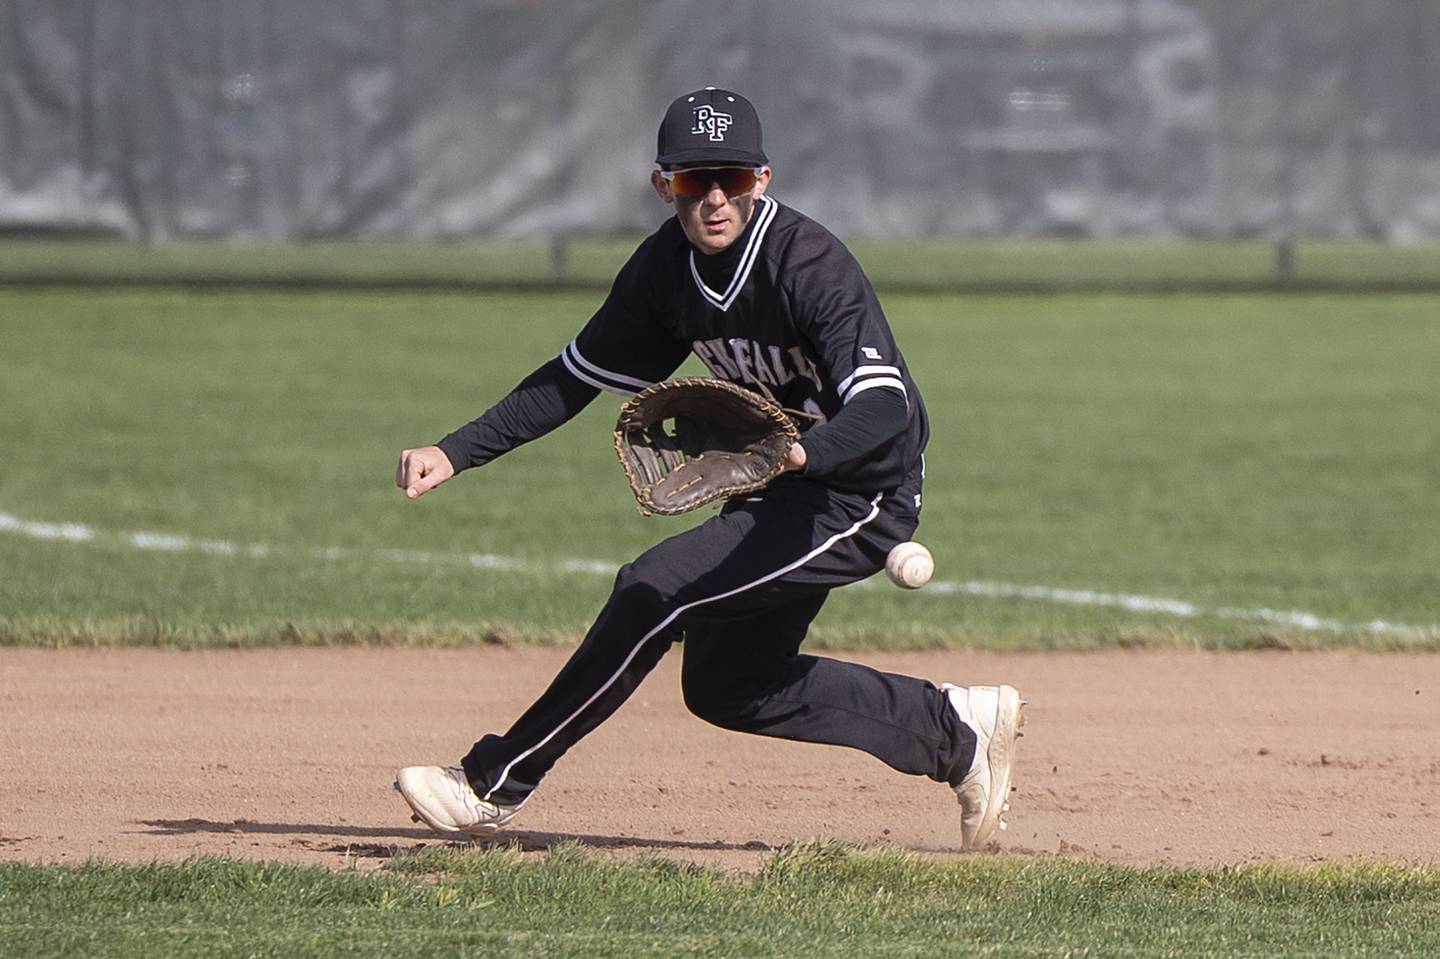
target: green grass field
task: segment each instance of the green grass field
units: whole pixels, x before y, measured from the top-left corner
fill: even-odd
[[[199,242],[146,245],[123,242],[0,238],[0,284],[50,286],[62,284],[156,286],[183,284],[218,287],[358,288],[512,290],[605,289],[640,237],[583,237],[563,243],[486,240],[420,243],[368,242],[319,242],[293,245]],[[1440,290],[1440,247],[1434,244],[1390,245],[1361,241],[1303,241],[1294,245],[1292,274],[1281,276],[1273,242],[1109,240],[1013,239],[895,241],[859,240],[850,244],[875,283],[885,292],[1153,291],[1256,291],[1269,289],[1386,292]]]
[[[605,395],[559,432],[411,504],[391,484],[398,450],[430,442],[477,413],[566,343],[598,302],[599,293],[196,292],[0,288],[4,473],[0,473],[0,642],[18,643],[448,642],[575,639],[605,598],[611,569],[688,521],[637,516],[609,442],[617,399]],[[891,648],[962,644],[1010,649],[1083,648],[1115,644],[1440,646],[1440,448],[1437,442],[1440,294],[889,295],[885,306],[925,396],[934,428],[920,538],[936,553],[936,584],[909,594],[877,581],[835,593],[815,629],[818,645]]]
[[[1440,875],[1429,869],[1356,865],[1301,870],[1251,866],[1213,870],[1132,869],[1075,862],[986,859],[940,862],[893,851],[855,851],[819,841],[780,851],[754,876],[739,877],[658,860],[616,864],[572,846],[558,849],[542,862],[525,861],[510,849],[424,852],[395,860],[386,874],[333,873],[296,867],[207,860],[133,867],[95,863],[73,869],[0,864],[0,928],[9,954],[115,956],[537,956],[616,957],[739,956],[1201,956],[1425,956],[1440,950]]]
[[[0,285],[0,644],[219,644],[574,641],[605,597],[609,570],[688,521],[638,517],[609,444],[616,399],[602,396],[577,422],[414,504],[391,485],[397,451],[431,441],[477,413],[566,343],[597,303],[621,246],[576,246],[558,278],[544,248],[412,248],[189,249],[7,243]],[[914,594],[876,582],[836,592],[815,628],[815,646],[900,649],[952,645],[1035,650],[1136,645],[1440,648],[1439,293],[1395,291],[1433,287],[1436,260],[1319,246],[1302,250],[1298,287],[1351,283],[1366,292],[1269,293],[1265,246],[1078,249],[1065,243],[861,248],[930,409],[934,430],[921,535],[937,556],[936,583]],[[31,956],[586,955],[1399,956],[1440,952],[1440,878],[1434,870],[1365,863],[1309,869],[1135,870],[1080,862],[972,857],[942,862],[820,843],[779,852],[756,876],[734,876],[657,861],[615,863],[567,846],[536,862],[512,850],[435,848],[396,857],[379,876],[223,861],[70,867],[0,864],[0,953]],[[1212,293],[978,293],[1020,271],[1036,290],[1078,284],[1212,287]],[[209,293],[164,286],[174,280],[212,286]],[[969,283],[971,293],[917,292]]]

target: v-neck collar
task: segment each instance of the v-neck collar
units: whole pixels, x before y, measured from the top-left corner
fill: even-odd
[[[756,210],[744,232],[730,248],[715,256],[719,259],[706,258],[707,272],[713,275],[718,272],[722,278],[727,267],[733,271],[723,292],[717,292],[708,285],[697,264],[697,255],[692,247],[689,258],[691,274],[702,296],[721,311],[727,311],[742,290],[757,259],[767,231],[778,210],[779,204],[768,196],[761,195]]]

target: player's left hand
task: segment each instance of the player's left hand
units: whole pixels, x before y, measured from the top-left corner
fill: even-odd
[[[807,461],[807,455],[803,447],[800,443],[796,442],[791,446],[787,452],[784,465],[783,472],[797,471],[803,469]]]

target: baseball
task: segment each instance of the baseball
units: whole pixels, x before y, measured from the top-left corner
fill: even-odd
[[[930,551],[923,545],[917,542],[907,541],[894,547],[888,554],[885,567],[888,576],[896,585],[909,589],[919,589],[929,581],[934,571],[934,562]]]

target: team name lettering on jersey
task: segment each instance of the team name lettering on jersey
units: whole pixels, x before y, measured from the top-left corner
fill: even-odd
[[[741,383],[761,383],[773,387],[785,385],[802,376],[812,383],[817,393],[823,389],[823,383],[816,367],[796,345],[787,349],[772,345],[764,345],[752,340],[737,337],[693,341],[692,349],[714,376]]]

